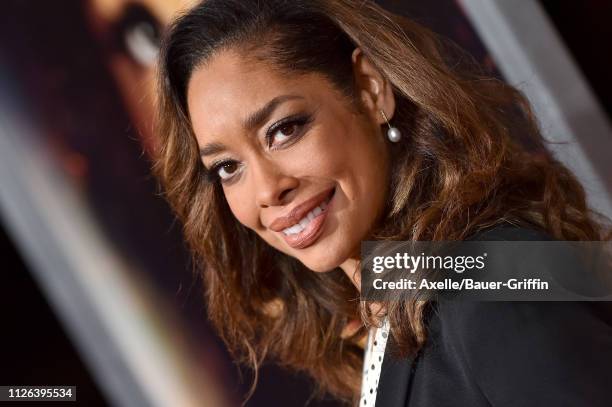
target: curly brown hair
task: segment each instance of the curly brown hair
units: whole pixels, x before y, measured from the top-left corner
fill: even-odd
[[[365,333],[365,327],[347,339],[340,335],[348,321],[363,316],[363,305],[350,279],[338,268],[322,274],[311,272],[297,260],[274,249],[233,217],[219,185],[207,183],[186,106],[186,89],[193,70],[220,50],[232,48],[248,53],[288,73],[319,72],[355,102],[351,52],[358,46],[392,85],[397,105],[394,124],[409,135],[390,149],[391,177],[387,207],[370,240],[461,240],[492,225],[507,223],[538,229],[559,240],[609,240],[603,226],[604,218],[588,209],[584,189],[569,170],[549,154],[528,102],[520,92],[495,78],[487,77],[457,48],[416,23],[386,11],[370,1],[356,0],[208,0],[188,11],[175,21],[165,38],[159,65],[159,125],[154,170],[164,189],[166,197],[184,227],[184,235],[195,257],[195,270],[203,276],[209,318],[235,357],[257,369],[264,358],[270,357],[286,366],[309,373],[321,389],[349,402],[358,398],[364,352],[355,341]],[[416,297],[387,305],[392,335],[405,356],[417,351],[426,339],[424,316],[425,303]]]

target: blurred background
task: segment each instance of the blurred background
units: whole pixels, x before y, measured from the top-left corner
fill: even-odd
[[[77,403],[89,406],[239,406],[250,386],[252,375],[249,370],[234,364],[207,321],[200,281],[182,241],[179,227],[162,198],[150,173],[149,153],[155,144],[152,129],[153,105],[153,69],[160,38],[173,15],[189,6],[194,0],[3,0],[0,15],[0,266],[0,316],[3,323],[0,347],[0,385],[77,385]],[[588,190],[591,206],[612,218],[612,133],[609,120],[612,112],[612,81],[609,77],[612,3],[606,0],[565,1],[561,0],[390,0],[378,2],[392,11],[411,17],[466,48],[488,71],[522,89],[534,105],[546,137],[555,142],[553,152],[573,169]],[[311,399],[313,383],[306,378],[267,363],[260,372],[259,385],[246,406],[336,406],[332,399]]]

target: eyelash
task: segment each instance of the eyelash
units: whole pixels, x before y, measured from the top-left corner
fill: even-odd
[[[235,160],[223,160],[213,164],[210,169],[206,170],[205,175],[205,179],[207,183],[217,183],[215,182],[223,183],[231,182],[231,178],[227,180],[222,180],[218,173],[221,168],[227,165],[237,163]]]
[[[300,134],[292,135],[289,141],[283,144],[283,145],[297,141],[303,132],[303,128],[312,121],[312,114],[307,114],[305,115],[295,115],[287,117],[277,122],[270,126],[266,132],[265,139],[267,148],[271,148],[271,142],[274,135],[277,131],[289,125],[293,125],[297,127],[297,132]]]
[[[271,125],[266,132],[264,139],[267,147],[272,149],[271,142],[275,132],[289,125],[293,125],[297,127],[296,134],[291,136],[289,140],[282,144],[284,146],[290,145],[299,140],[299,138],[303,135],[305,126],[312,122],[313,118],[312,114],[299,115],[289,116]],[[208,183],[213,183],[217,182],[222,183],[228,183],[232,181],[234,177],[224,180],[220,177],[218,173],[221,168],[229,164],[237,164],[236,160],[222,160],[213,164],[212,164],[210,169],[206,170],[205,179]]]

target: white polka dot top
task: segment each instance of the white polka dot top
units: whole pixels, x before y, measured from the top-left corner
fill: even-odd
[[[362,379],[361,396],[359,406],[374,407],[376,398],[378,385],[384,353],[389,333],[389,327],[388,320],[386,317],[381,328],[372,327],[369,332],[364,358],[363,374]]]

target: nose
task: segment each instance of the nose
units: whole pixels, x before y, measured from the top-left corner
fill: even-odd
[[[281,167],[267,159],[263,159],[251,166],[255,191],[255,195],[256,205],[261,208],[266,208],[272,206],[285,205],[291,198],[291,192],[295,190],[299,183],[298,179],[283,172]]]

